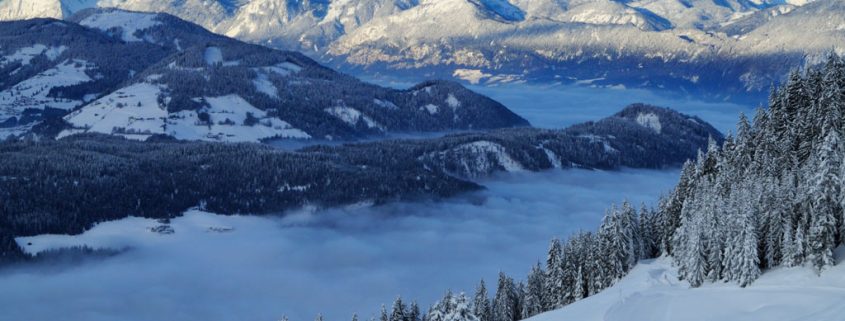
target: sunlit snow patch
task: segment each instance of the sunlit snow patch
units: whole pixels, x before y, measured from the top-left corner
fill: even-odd
[[[433,115],[438,113],[439,111],[439,107],[436,105],[430,104],[428,104],[420,108],[420,110],[424,110],[428,112],[429,114]]]
[[[127,42],[144,41],[137,37],[136,33],[156,26],[161,24],[157,19],[157,15],[153,14],[121,11],[113,11],[105,13],[97,13],[87,17],[80,22],[81,25],[106,31],[117,29],[121,30],[121,39]]]
[[[639,113],[636,119],[637,123],[645,127],[652,129],[660,135],[662,129],[662,125],[660,121],[659,116],[653,113]]]
[[[341,105],[324,109],[325,112],[333,116],[354,127],[363,121],[368,128],[376,128],[386,132],[386,127],[378,123],[368,116],[353,108]]]

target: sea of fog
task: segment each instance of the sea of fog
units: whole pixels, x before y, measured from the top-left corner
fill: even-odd
[[[749,106],[727,102],[704,101],[675,94],[636,89],[597,88],[580,86],[547,86],[512,84],[493,87],[475,86],[470,88],[500,102],[529,121],[534,127],[551,128],[561,128],[578,123],[597,120],[614,114],[626,106],[635,103],[645,103],[670,108],[689,115],[697,116],[713,125],[717,129],[725,133],[735,129],[739,113],[743,112],[752,118],[755,106]]]
[[[416,299],[426,308],[448,289],[471,292],[480,278],[494,283],[499,270],[522,279],[533,263],[542,259],[551,237],[565,237],[579,230],[594,230],[607,207],[627,199],[634,203],[653,203],[658,194],[669,189],[677,181],[677,171],[624,170],[620,172],[572,170],[537,173],[508,174],[483,182],[489,189],[443,202],[398,203],[381,206],[355,206],[324,211],[301,210],[284,217],[229,217],[195,212],[173,221],[174,235],[161,235],[146,230],[157,222],[135,218],[102,224],[80,236],[42,236],[19,240],[38,249],[85,244],[129,249],[119,255],[57,265],[51,262],[0,269],[0,320],[276,320],[286,315],[293,321],[309,321],[321,312],[327,320],[350,320],[353,313],[358,313],[364,321],[377,312],[382,302],[389,305],[396,296]],[[208,228],[228,229],[232,231],[215,233]]]
[[[482,277],[492,286],[499,270],[523,279],[531,265],[544,257],[550,238],[567,236],[579,230],[595,230],[606,208],[627,199],[634,203],[652,203],[676,182],[678,170],[625,170],[613,172],[576,170],[505,174],[481,182],[488,189],[442,202],[396,203],[374,207],[366,205],[319,211],[305,209],[282,216],[231,217],[195,212],[173,221],[174,235],[159,235],[146,230],[156,222],[134,218],[102,224],[80,236],[42,236],[21,241],[31,249],[81,245],[104,246],[126,250],[118,255],[59,263],[45,262],[0,269],[0,320],[275,320],[287,315],[291,321],[309,321],[321,312],[327,321],[350,320],[354,312],[366,320],[398,296],[418,300],[423,307],[429,306],[448,289],[471,292]],[[644,91],[574,87],[506,86],[472,88],[500,101],[539,127],[556,128],[609,116],[632,102],[649,102],[699,116],[724,131],[733,129],[738,112],[752,110],[749,106],[674,99]]]

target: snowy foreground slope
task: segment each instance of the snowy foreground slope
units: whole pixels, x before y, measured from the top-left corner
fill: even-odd
[[[743,288],[731,283],[706,284],[698,288],[690,288],[688,283],[678,280],[677,269],[671,265],[671,259],[665,257],[640,262],[630,273],[615,285],[597,294],[562,308],[527,319],[529,321],[565,321],[569,320],[588,321],[745,321],[754,320],[777,321],[836,321],[845,318],[845,267],[842,261],[845,257],[845,248],[840,247],[837,253],[838,264],[825,271],[818,277],[810,267],[778,268],[766,272],[750,286]]]

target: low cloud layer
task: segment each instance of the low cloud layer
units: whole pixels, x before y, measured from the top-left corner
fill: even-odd
[[[0,271],[0,320],[200,320],[274,320],[286,315],[293,321],[309,321],[322,312],[328,320],[349,320],[354,312],[367,320],[383,302],[389,305],[397,295],[418,300],[426,308],[447,289],[471,291],[481,277],[492,283],[500,270],[522,279],[532,263],[543,258],[550,237],[564,237],[580,229],[595,230],[605,208],[626,198],[635,203],[653,202],[658,194],[669,189],[677,179],[677,171],[628,170],[616,172],[574,170],[504,175],[483,183],[490,189],[445,202],[399,203],[376,207],[353,207],[318,212],[302,211],[283,217],[229,217],[197,214],[174,220],[175,235],[158,235],[144,230],[155,222],[136,219],[102,225],[78,237],[38,238],[34,241],[62,244],[111,244],[132,249],[116,256],[60,266],[32,265]],[[233,227],[233,232],[207,232],[208,227]]]
[[[474,86],[472,89],[501,102],[536,126],[544,128],[561,128],[578,123],[597,120],[616,113],[629,104],[644,103],[671,108],[686,114],[697,116],[710,123],[717,129],[725,133],[735,128],[739,112],[745,112],[751,118],[754,106],[747,106],[725,102],[708,102],[687,98],[683,98],[667,93],[635,89],[594,88],[579,86],[550,86],[505,85],[497,87]]]

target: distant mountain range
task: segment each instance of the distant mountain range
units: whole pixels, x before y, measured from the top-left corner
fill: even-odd
[[[839,0],[305,0],[7,0],[0,3],[0,20],[42,17],[66,18],[86,7],[113,7],[142,11],[167,12],[203,26],[217,33],[278,48],[302,51],[324,63],[345,70],[389,71],[402,76],[453,77],[475,83],[526,81],[573,83],[588,85],[662,88],[726,99],[740,99],[744,96],[758,97],[794,67],[814,63],[831,50],[845,52],[845,3]]]
[[[425,82],[407,90],[388,89],[369,84],[322,66],[302,54],[249,44],[209,32],[201,27],[167,14],[140,13],[111,9],[86,9],[66,20],[36,19],[0,23],[0,137],[25,134],[33,130],[41,135],[62,137],[83,132],[112,134],[143,140],[155,135],[165,135],[181,139],[219,141],[258,141],[275,138],[336,140],[348,140],[394,132],[416,132],[487,129],[529,125],[526,121],[497,102],[468,90],[456,83],[441,81]]]

